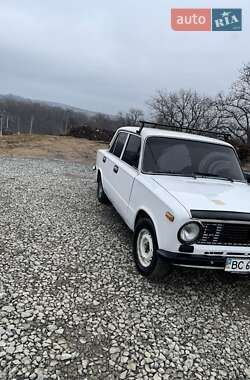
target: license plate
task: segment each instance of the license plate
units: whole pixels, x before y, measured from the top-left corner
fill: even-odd
[[[250,273],[250,259],[229,258],[226,260],[225,271],[230,272]]]

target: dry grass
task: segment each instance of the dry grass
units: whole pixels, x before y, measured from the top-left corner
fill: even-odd
[[[13,135],[9,136],[4,136],[0,137],[0,156],[31,158],[41,158],[58,159],[75,161],[87,164],[91,164],[95,162],[96,152],[99,149],[104,148],[108,145],[101,142],[92,141],[85,139],[79,139],[72,137],[41,135]]]

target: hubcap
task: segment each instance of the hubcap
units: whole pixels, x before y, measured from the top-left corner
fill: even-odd
[[[147,229],[143,229],[139,232],[137,240],[137,248],[138,258],[141,265],[146,268],[149,267],[152,261],[154,250],[153,243],[153,239],[151,234]]]

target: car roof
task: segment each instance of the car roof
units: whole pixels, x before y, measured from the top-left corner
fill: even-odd
[[[204,142],[217,144],[224,145],[232,147],[232,145],[222,140],[217,139],[195,134],[172,131],[154,128],[150,128],[146,127],[142,129],[141,133],[141,137],[144,139],[150,136],[167,137],[169,138],[184,139],[188,140]],[[127,126],[125,127],[119,128],[118,132],[119,131],[123,131],[135,133],[139,131],[140,127],[131,126]]]

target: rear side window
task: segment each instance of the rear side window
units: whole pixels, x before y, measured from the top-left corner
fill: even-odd
[[[122,160],[131,166],[135,168],[138,168],[139,160],[140,156],[141,142],[141,138],[137,136],[133,135],[130,135],[128,142],[123,155]]]
[[[115,156],[120,157],[121,154],[125,143],[127,138],[127,133],[123,132],[120,132],[116,138],[114,142],[111,147],[110,152],[114,154]]]

